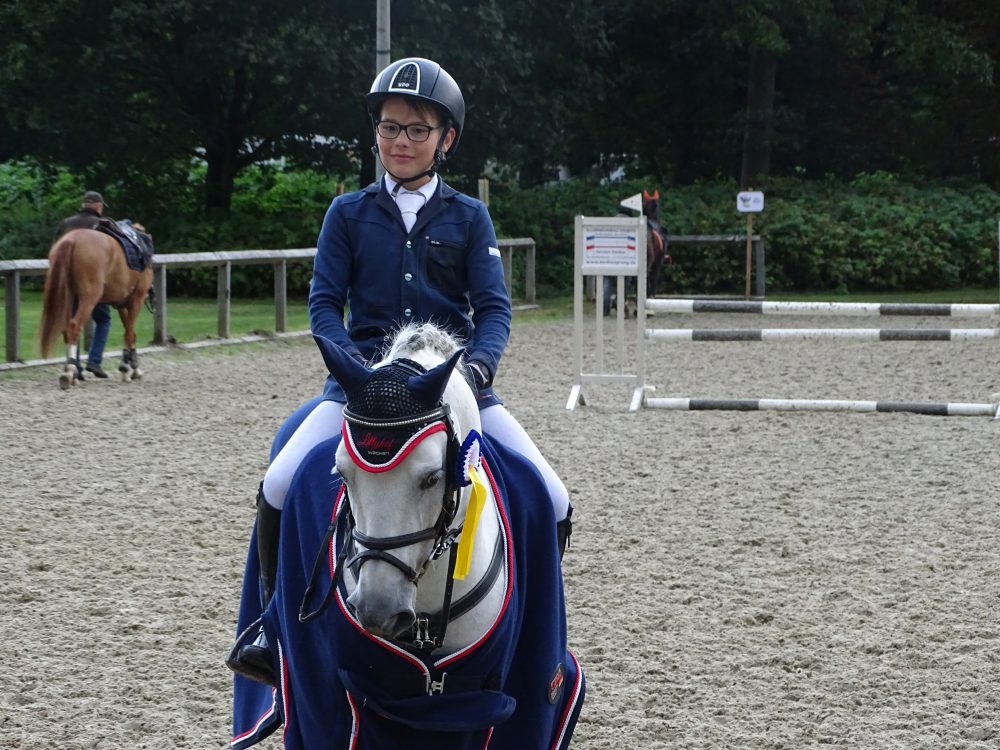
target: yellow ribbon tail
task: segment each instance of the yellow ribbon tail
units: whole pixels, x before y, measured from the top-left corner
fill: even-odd
[[[460,538],[457,553],[455,570],[452,577],[457,580],[463,580],[467,575],[471,566],[472,556],[476,532],[480,518],[487,496],[487,490],[475,467],[470,467],[469,474],[472,484],[472,488],[462,532]]]

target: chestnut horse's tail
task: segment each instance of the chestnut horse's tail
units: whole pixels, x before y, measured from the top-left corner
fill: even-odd
[[[44,285],[43,302],[38,338],[42,358],[48,357],[56,336],[66,330],[72,311],[72,298],[69,275],[75,240],[70,236],[65,236],[56,242],[49,254],[49,268]]]

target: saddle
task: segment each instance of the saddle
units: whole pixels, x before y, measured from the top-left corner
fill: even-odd
[[[101,217],[95,229],[113,237],[122,245],[129,268],[140,272],[151,266],[154,253],[152,237],[136,227],[131,220],[127,219],[116,221],[109,218]]]

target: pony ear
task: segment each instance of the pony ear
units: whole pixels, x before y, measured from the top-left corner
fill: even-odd
[[[652,196],[648,193],[648,191],[644,189],[643,192],[643,198],[646,200],[651,200]]]
[[[408,382],[409,388],[424,401],[432,403],[440,402],[452,372],[464,353],[464,350],[459,349],[449,359],[423,374],[412,376]]]
[[[314,335],[314,339],[318,346],[329,371],[346,392],[351,392],[363,388],[372,377],[373,371],[360,362],[341,347],[328,339],[318,335]]]
[[[658,200],[659,198],[659,193],[658,188],[651,197],[652,200]]]

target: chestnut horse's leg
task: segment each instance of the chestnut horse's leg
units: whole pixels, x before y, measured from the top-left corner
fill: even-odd
[[[89,290],[77,297],[74,314],[70,318],[63,335],[67,351],[67,358],[64,370],[59,379],[60,387],[64,390],[84,379],[82,367],[79,357],[79,340],[84,325],[91,315],[98,298]]]
[[[123,382],[141,378],[143,374],[139,367],[136,349],[136,340],[135,325],[145,297],[145,291],[137,290],[129,299],[126,306],[120,309],[120,316],[125,330],[122,360],[118,370],[122,373]]]

